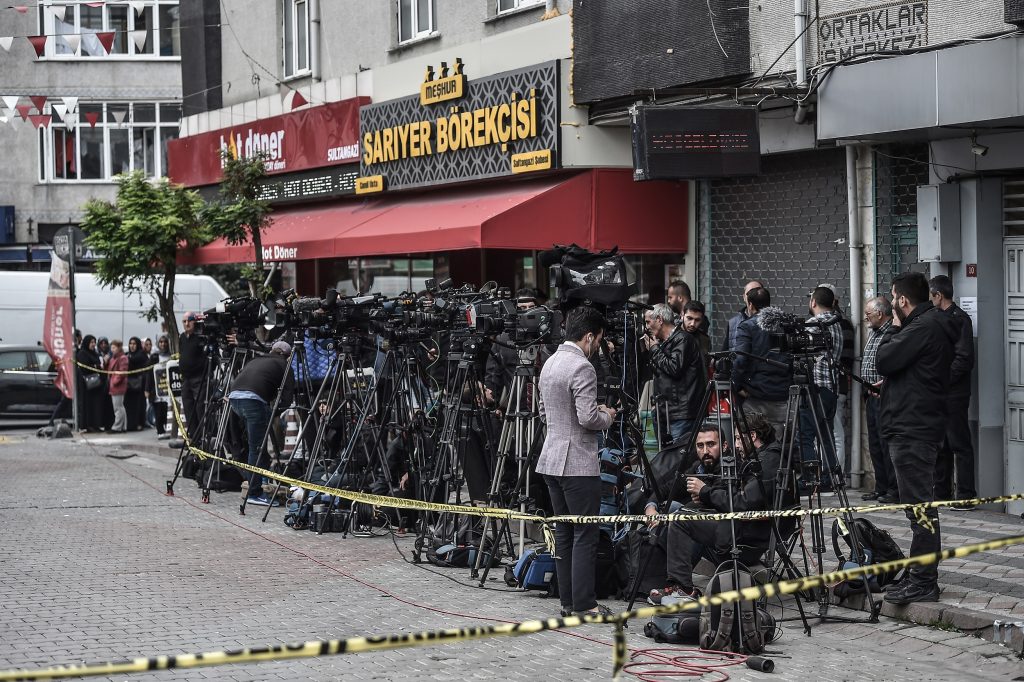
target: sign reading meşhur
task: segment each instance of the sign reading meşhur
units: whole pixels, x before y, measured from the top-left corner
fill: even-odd
[[[832,61],[860,54],[882,51],[913,49],[928,44],[928,11],[927,0],[919,0],[912,2],[897,2],[825,16],[819,19],[817,32],[819,60]]]
[[[558,64],[554,62],[475,80],[469,83],[460,58],[450,67],[442,61],[438,73],[429,65],[418,95],[360,107],[361,148],[360,171],[356,192],[360,194],[551,169],[556,165],[558,142]]]

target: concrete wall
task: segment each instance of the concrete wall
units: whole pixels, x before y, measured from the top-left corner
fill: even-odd
[[[99,57],[74,60],[38,59],[28,40],[18,37],[9,51],[0,50],[0,95],[17,95],[78,96],[80,105],[91,101],[164,100],[181,100],[180,60],[121,60]],[[0,169],[0,205],[16,205],[16,241],[36,243],[38,233],[35,226],[41,223],[78,221],[83,203],[91,197],[113,199],[115,187],[111,182],[84,182],[43,184],[39,182],[39,132],[29,123],[17,118],[16,122],[0,124],[0,149],[3,159]],[[34,4],[29,12],[0,11],[0,35],[35,35],[39,32]]]
[[[472,68],[478,68],[465,54],[449,54],[453,48],[467,46],[480,40],[537,23],[545,11],[543,3],[520,12],[495,18],[495,0],[435,0],[436,35],[405,45],[398,46],[397,23],[397,0],[320,0],[322,35],[321,65],[323,81],[405,60],[429,63],[428,54],[444,53],[448,61],[459,55]],[[261,98],[273,93],[284,94],[288,89],[275,83],[282,77],[282,12],[280,0],[224,0],[222,13],[225,24],[222,39],[225,53],[222,58],[224,106]],[[518,47],[524,55],[549,49],[551,45],[538,41],[523,41]],[[557,5],[566,21],[572,0],[558,0]],[[290,87],[301,87],[311,83],[308,77],[287,82]],[[567,42],[560,47],[567,57],[569,46]],[[487,75],[477,69],[470,76]],[[255,85],[252,81],[254,74],[260,78]],[[249,54],[248,59],[239,47]]]

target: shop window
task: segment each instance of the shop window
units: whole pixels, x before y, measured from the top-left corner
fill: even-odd
[[[79,106],[77,127],[68,128],[63,122],[56,119],[40,138],[41,182],[57,182],[81,180],[110,180],[118,174],[140,169],[148,177],[166,176],[167,143],[177,137],[181,112],[179,103],[166,104],[153,102],[113,103],[81,102]],[[89,116],[96,116],[96,126],[89,125]]]
[[[180,57],[179,12],[178,0],[142,0],[136,12],[136,7],[112,3],[98,3],[94,6],[79,2],[74,3],[39,0],[40,23],[45,34],[56,36],[55,40],[47,41],[45,58],[82,59],[109,57],[150,59]],[[114,32],[115,38],[108,54],[95,34],[107,31]],[[76,54],[63,36],[67,34],[81,34],[81,42]],[[59,20],[45,8],[60,5],[66,6],[64,20]],[[137,30],[144,39],[137,44],[133,36]],[[159,44],[159,54],[155,51]]]
[[[284,74],[285,79],[303,75],[309,71],[309,29],[308,6],[307,0],[283,0]]]
[[[405,42],[429,35],[434,32],[434,0],[398,0],[398,17],[399,43]]]
[[[543,4],[545,0],[497,0],[497,6],[496,10],[497,14],[500,14],[514,11],[519,9]]]

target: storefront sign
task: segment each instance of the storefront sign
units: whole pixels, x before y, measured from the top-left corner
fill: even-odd
[[[419,95],[362,107],[360,111],[360,180],[380,177],[389,190],[500,176],[557,167],[558,132],[558,66],[555,62],[472,81],[466,81],[461,60],[456,60],[453,72],[443,62],[436,78],[432,67],[428,67]],[[368,181],[366,191],[377,191]]]
[[[209,185],[220,182],[224,153],[233,158],[248,158],[261,153],[265,155],[267,174],[277,174],[357,162],[359,154],[358,131],[358,108],[370,98],[360,97],[327,104],[175,140],[168,142],[169,176],[171,180],[189,186]]]
[[[928,11],[927,0],[920,0],[912,2],[897,2],[821,17],[817,27],[819,61],[833,61],[855,55],[881,51],[913,49],[928,44]]]
[[[357,179],[355,192],[357,195],[381,192],[384,190],[384,180],[382,176],[371,176],[361,177]]]

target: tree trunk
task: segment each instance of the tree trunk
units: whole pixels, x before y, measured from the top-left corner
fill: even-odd
[[[179,334],[176,315],[174,309],[174,288],[176,267],[166,267],[161,287],[162,291],[157,293],[158,302],[168,337],[171,353],[175,354],[179,352],[178,342]]]
[[[256,278],[262,278],[264,270],[264,263],[262,251],[262,238],[260,227],[256,226],[255,228],[250,227],[256,258]],[[249,282],[250,295],[259,299],[259,292],[262,285],[261,279],[251,279]]]

